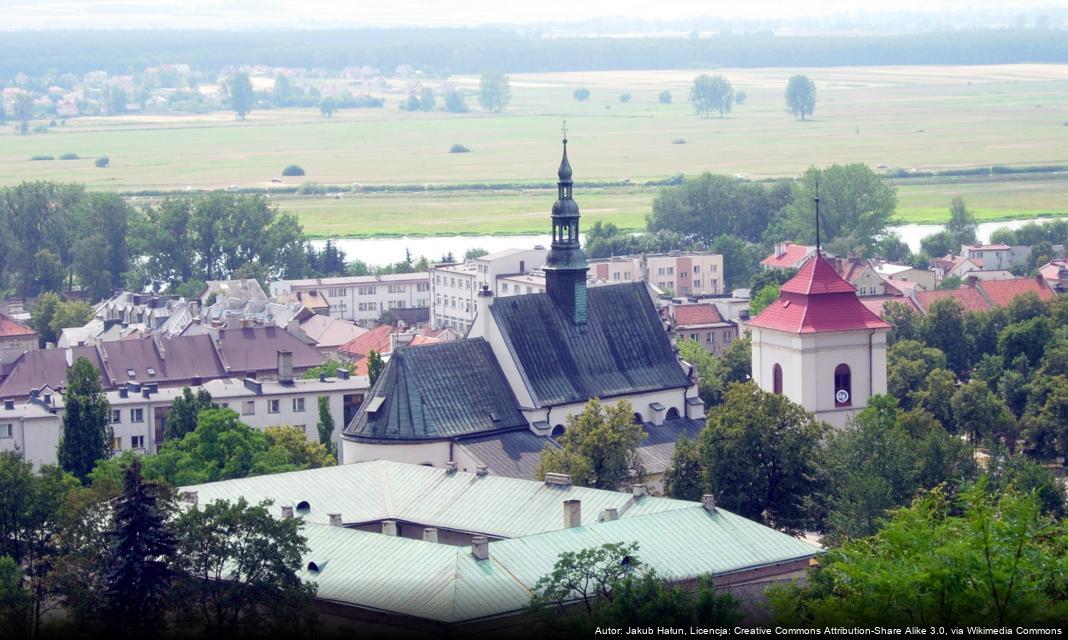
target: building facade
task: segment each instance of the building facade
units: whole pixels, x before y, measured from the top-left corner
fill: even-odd
[[[281,280],[270,283],[270,293],[273,298],[283,300],[303,294],[321,298],[327,306],[327,314],[334,317],[355,322],[364,326],[378,321],[385,312],[398,309],[429,308],[431,298],[429,273],[425,272],[416,273],[323,278],[294,280]]]
[[[540,246],[533,249],[509,249],[489,254],[460,263],[435,265],[430,271],[431,297],[431,326],[435,328],[449,328],[465,334],[475,317],[475,298],[482,285],[487,285],[496,295],[500,281],[513,277],[521,277],[543,266],[547,251]]]

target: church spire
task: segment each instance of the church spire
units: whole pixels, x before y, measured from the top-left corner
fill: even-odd
[[[576,324],[585,324],[587,320],[586,291],[587,264],[579,242],[579,207],[572,197],[572,170],[567,154],[566,122],[565,122],[561,164],[558,171],[558,198],[552,209],[552,243],[545,267],[547,293],[554,302],[567,313],[568,317]]]

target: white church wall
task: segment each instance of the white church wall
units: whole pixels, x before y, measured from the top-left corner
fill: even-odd
[[[342,442],[342,458],[343,464],[350,464],[375,460],[386,460],[405,463],[443,467],[450,457],[451,441],[411,442],[402,442],[395,444],[373,443],[363,442],[345,438]]]

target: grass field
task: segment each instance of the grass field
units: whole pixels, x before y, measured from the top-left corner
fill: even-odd
[[[207,116],[74,119],[44,135],[16,136],[8,126],[0,135],[0,185],[36,179],[80,181],[95,189],[116,191],[269,187],[285,165],[296,162],[308,171],[304,178],[283,178],[288,185],[308,181],[334,184],[551,182],[559,156],[560,120],[567,119],[576,180],[643,182],[679,173],[718,172],[759,178],[797,175],[810,165],[851,162],[928,170],[979,166],[1060,164],[1068,161],[1068,65],[1011,65],[1005,66],[718,70],[749,98],[725,119],[696,117],[685,100],[695,70],[513,75],[511,107],[502,115],[488,115],[474,109],[470,114],[408,113],[396,109],[402,92],[388,94],[385,109],[342,111],[329,121],[313,110],[255,111],[242,123],[226,112]],[[340,199],[278,197],[279,205],[300,215],[308,232],[315,235],[542,231],[553,193],[516,191],[353,194]],[[979,182],[957,179],[909,181],[899,186],[899,220],[911,222],[942,222],[952,197],[959,195],[985,220],[1068,212],[1068,180],[1054,176],[999,177]],[[641,228],[655,190],[630,187],[576,193],[587,220],[608,219],[625,228]],[[819,93],[815,119],[798,123],[784,111],[782,94],[787,78],[800,71],[815,79]],[[84,160],[29,162],[31,155],[78,153]],[[579,85],[591,89],[591,99],[581,104],[570,96]],[[105,153],[112,161],[109,169],[93,168],[92,159]],[[477,87],[477,77],[452,78],[465,89]],[[656,94],[670,89],[675,103],[659,105]],[[447,154],[452,143],[466,144],[473,153]],[[617,100],[622,92],[633,95],[629,104]]]

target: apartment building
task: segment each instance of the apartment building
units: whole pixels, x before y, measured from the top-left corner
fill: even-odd
[[[272,282],[269,287],[271,296],[277,300],[302,299],[305,295],[311,298],[320,298],[325,302],[327,315],[365,325],[378,321],[386,311],[401,309],[426,308],[430,306],[431,294],[430,275],[427,271],[417,273],[362,276],[351,276],[294,280],[284,280]]]
[[[432,296],[431,315],[431,326],[438,328],[451,328],[461,333],[465,333],[475,318],[477,292],[485,285],[498,296],[498,284],[506,279],[527,274],[544,264],[547,252],[542,246],[533,249],[509,249],[485,255],[462,263],[434,265],[430,273],[430,283]]]
[[[647,254],[635,256],[622,256],[589,261],[589,280],[593,283],[609,284],[640,281],[644,279],[663,290],[670,291],[679,296],[716,295],[724,293],[723,259],[721,255],[710,252],[671,252],[662,254]]]

